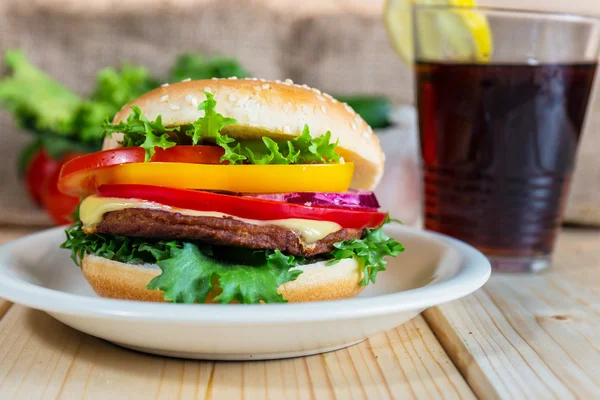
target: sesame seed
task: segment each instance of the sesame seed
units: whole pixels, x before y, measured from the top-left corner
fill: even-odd
[[[355,111],[348,105],[349,104],[343,103],[343,104],[343,105],[346,111],[351,112]]]
[[[162,103],[166,102],[169,98],[169,95],[164,95],[160,97],[159,101]]]
[[[280,80],[275,80],[274,82],[278,84],[281,84],[283,82]]]
[[[333,100],[333,98],[330,94],[326,93],[323,93],[323,96],[331,100]]]
[[[284,84],[288,85],[292,85],[294,82],[290,79],[288,78],[284,80]]]
[[[321,91],[315,88],[312,88],[311,90],[316,93],[319,94],[321,94]]]
[[[357,124],[361,122],[361,118],[358,114],[355,118],[355,121]]]
[[[189,78],[186,78],[180,81],[183,82],[187,82],[191,81],[191,78],[187,77]]]
[[[317,98],[318,100],[322,101],[326,101],[326,98],[323,96],[322,95],[318,95]]]
[[[265,82],[267,81],[263,78],[259,79],[260,82]]]
[[[262,85],[262,88],[266,89],[270,89],[270,85],[267,83],[266,83]]]
[[[216,77],[213,77],[210,79],[215,81],[220,79]]]
[[[170,86],[169,85],[169,83],[164,83],[159,86],[164,87]]]
[[[298,84],[293,84],[294,87],[301,88],[302,86]]]
[[[325,106],[323,104],[321,107],[321,111],[325,114],[327,114],[327,111]]]
[[[386,156],[385,153],[382,153],[382,158],[384,162],[386,160]]]
[[[189,93],[186,97],[186,101],[190,104],[195,107],[197,107],[199,103],[198,104],[198,99],[190,94]]]
[[[228,99],[229,97],[229,101],[234,102],[236,100],[236,96],[232,93],[230,93]]]
[[[368,131],[364,131],[362,134],[362,135],[364,138],[368,138],[369,137],[369,133]]]
[[[235,76],[232,76],[227,79],[231,80],[235,80],[239,79]]]
[[[312,206],[312,202],[305,202],[304,205],[310,207]]]
[[[168,107],[172,110],[175,111],[180,110],[181,107],[180,106],[175,104],[172,104]]]
[[[253,81],[257,81],[259,79],[255,77],[254,77],[250,79]]]
[[[302,88],[309,90],[311,89],[308,85],[304,84],[303,83]]]
[[[289,126],[285,125],[283,128],[283,132],[286,133],[291,133],[291,130]]]
[[[338,100],[334,99],[336,98],[331,97],[332,104],[333,102],[334,104],[338,103]]]
[[[212,89],[209,87],[205,87],[204,90],[205,92],[212,93]]]
[[[306,105],[302,105],[302,111],[306,114],[308,114],[310,111],[309,107]]]
[[[351,125],[352,129],[356,131],[357,127],[355,123],[352,123]]]
[[[340,157],[339,162],[341,164],[345,164],[345,161],[343,157]]]

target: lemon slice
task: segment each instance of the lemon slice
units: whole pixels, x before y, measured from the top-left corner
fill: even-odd
[[[486,17],[481,12],[458,9],[428,13],[424,12],[419,13],[419,31],[418,38],[422,56],[427,59],[438,60],[443,60],[444,54],[450,52],[453,60],[487,62],[491,56],[493,49],[492,34]],[[477,5],[474,0],[387,0],[384,15],[384,19],[390,39],[396,51],[407,65],[414,61],[413,48],[413,25],[411,8],[413,4],[426,6],[431,5],[465,7],[473,7]]]

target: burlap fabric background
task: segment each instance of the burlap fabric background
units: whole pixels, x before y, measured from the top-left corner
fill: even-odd
[[[174,0],[125,1],[103,0],[2,0],[0,4],[0,51],[21,46],[35,63],[78,93],[87,93],[92,87],[97,70],[108,65],[119,65],[126,61],[148,66],[156,75],[164,74],[176,55],[184,51],[194,51],[235,56],[257,76],[272,79],[288,78],[337,94],[375,93],[387,95],[399,104],[412,104],[412,81],[410,71],[402,65],[389,46],[380,15],[382,0],[297,1],[279,0],[248,1]],[[0,224],[44,225],[50,223],[45,215],[31,204],[17,178],[16,165],[17,149],[26,142],[27,136],[14,128],[10,116],[0,111]],[[600,101],[595,101],[593,115],[581,146],[579,164],[567,213],[568,221],[600,225],[600,164],[597,160],[600,147]],[[399,211],[395,214],[411,223],[415,221],[418,188],[414,156],[405,156],[397,161],[402,165],[389,165],[393,175],[389,175],[380,191],[385,197],[382,202]],[[414,116],[409,112],[399,114],[399,128],[381,134],[386,143],[406,144],[414,153]]]

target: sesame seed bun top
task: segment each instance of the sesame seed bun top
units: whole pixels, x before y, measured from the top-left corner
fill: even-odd
[[[264,136],[279,139],[291,138],[300,135],[306,123],[313,137],[318,137],[330,130],[333,141],[339,140],[336,150],[344,160],[355,163],[355,172],[351,187],[358,189],[373,189],[381,178],[383,171],[383,154],[378,140],[370,126],[349,106],[318,90],[307,86],[294,84],[289,79],[283,82],[260,80],[255,78],[247,79],[228,78],[207,80],[188,81],[162,86],[143,95],[124,106],[114,119],[114,123],[124,121],[131,112],[130,106],[134,105],[139,107],[148,119],[153,120],[160,114],[165,127],[190,124],[203,115],[204,111],[198,111],[198,105],[206,99],[204,91],[213,93],[217,112],[227,117],[235,118],[239,123],[224,127],[222,132],[236,139],[259,139]],[[111,138],[107,137],[104,143],[104,149],[118,148],[122,135],[114,134]]]

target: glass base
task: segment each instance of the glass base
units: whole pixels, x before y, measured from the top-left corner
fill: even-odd
[[[491,263],[493,272],[520,273],[537,273],[545,270],[549,268],[551,264],[551,256],[531,257],[509,257],[488,255],[487,256]]]

